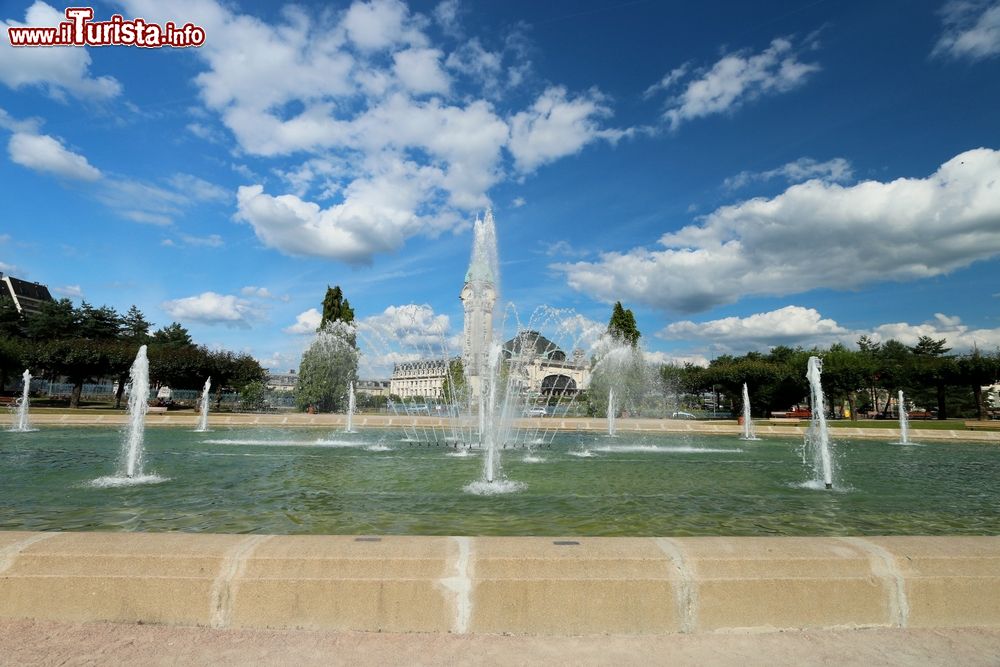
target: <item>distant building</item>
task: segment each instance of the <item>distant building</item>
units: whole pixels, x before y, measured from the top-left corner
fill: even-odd
[[[388,396],[390,393],[391,380],[357,380],[356,391],[359,394],[366,394],[370,396]]]
[[[19,313],[26,316],[37,314],[40,310],[43,303],[54,301],[47,287],[39,283],[29,282],[0,273],[0,298],[11,299]]]
[[[267,379],[266,388],[270,390],[282,392],[293,392],[297,388],[299,377],[295,370],[291,370],[287,373],[269,373]]]
[[[523,390],[531,394],[548,396],[553,395],[573,395],[589,386],[590,378],[589,365],[582,350],[575,350],[572,360],[553,342],[537,331],[525,330],[503,344],[503,355],[510,363],[509,368]]]
[[[449,360],[439,359],[429,359],[416,361],[399,363],[394,364],[393,372],[390,382],[390,393],[403,398],[415,397],[434,398],[442,398],[444,381],[446,376]]]

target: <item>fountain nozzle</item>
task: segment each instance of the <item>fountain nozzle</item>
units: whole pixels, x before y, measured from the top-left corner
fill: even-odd
[[[825,489],[830,490],[832,489],[832,483],[826,483],[825,485]]]

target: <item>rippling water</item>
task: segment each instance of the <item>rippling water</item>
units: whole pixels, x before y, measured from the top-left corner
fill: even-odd
[[[799,439],[766,439],[752,444],[732,436],[622,435],[613,439],[591,434],[560,434],[549,447],[503,451],[504,485],[492,490],[479,483],[482,453],[404,442],[402,432],[371,430],[353,434],[301,429],[236,429],[197,433],[173,429],[147,429],[145,473],[156,482],[127,485],[102,482],[115,474],[120,440],[117,430],[90,428],[51,428],[32,433],[0,433],[0,529],[45,530],[196,531],[235,533],[419,534],[428,535],[846,535],[875,534],[1000,534],[1000,446],[953,443],[904,448],[877,441],[835,439],[839,471],[834,492],[817,489],[801,459]]]

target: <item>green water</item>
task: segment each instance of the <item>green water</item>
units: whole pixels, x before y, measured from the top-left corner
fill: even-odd
[[[465,459],[448,455],[451,449],[404,444],[400,432],[374,430],[348,435],[322,431],[238,428],[199,434],[176,429],[147,429],[145,471],[167,479],[159,483],[101,488],[92,481],[116,473],[120,436],[117,430],[89,428],[49,429],[27,434],[0,432],[0,529],[39,530],[188,531],[291,534],[574,535],[640,536],[729,535],[1000,534],[1000,448],[990,445],[953,443],[903,447],[879,441],[852,441],[834,436],[838,474],[835,491],[822,491],[803,484],[815,476],[801,460],[799,440],[783,439],[743,442],[732,436],[603,436],[574,433],[559,434],[550,447],[537,449],[538,462],[525,462],[525,450],[503,451],[503,475],[524,485],[518,492],[479,496],[464,489],[481,476],[482,454],[475,451]]]

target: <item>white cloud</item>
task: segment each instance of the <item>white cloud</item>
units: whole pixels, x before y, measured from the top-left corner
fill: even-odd
[[[542,93],[527,112],[509,107],[511,97],[496,94],[524,81],[530,65],[521,28],[514,27],[497,50],[487,50],[475,37],[452,48],[446,42],[432,44],[427,32],[432,21],[397,0],[354,1],[346,10],[310,14],[287,7],[276,21],[265,22],[213,1],[180,0],[166,5],[149,0],[124,0],[130,13],[161,21],[181,15],[202,26],[214,37],[192,54],[205,65],[195,81],[205,105],[234,136],[239,151],[261,157],[307,155],[275,171],[286,183],[286,190],[265,192],[263,178],[248,173],[237,216],[251,224],[262,243],[287,253],[321,256],[357,263],[370,261],[374,253],[394,251],[414,235],[435,236],[445,231],[460,232],[469,226],[470,213],[490,205],[489,189],[510,176],[507,164],[512,158],[520,174],[577,151],[597,138],[615,142],[629,131],[602,128],[599,121],[610,113],[610,105],[596,89],[577,95],[555,86]],[[457,16],[457,3],[439,4],[436,20],[448,22]],[[462,97],[452,95],[452,77],[462,78]],[[202,118],[192,131],[207,137]],[[146,211],[169,218],[170,211]],[[328,199],[334,206],[319,206]]]
[[[8,274],[19,272],[19,268],[15,265],[0,261],[0,272]]]
[[[176,236],[176,240],[172,238],[168,238],[161,241],[161,245],[173,247],[176,247],[179,243],[186,246],[205,247],[222,247],[224,242],[221,236],[217,234],[213,234],[203,237],[196,236],[180,233]],[[140,222],[143,220],[135,220]]]
[[[314,334],[319,327],[322,320],[322,314],[316,308],[312,308],[300,314],[296,317],[296,322],[292,325],[283,329],[284,333],[301,335]]]
[[[739,346],[750,349],[768,348],[777,345],[822,344],[827,344],[841,340],[850,333],[831,319],[824,319],[815,309],[798,306],[787,306],[777,310],[755,314],[745,317],[730,317],[698,323],[686,321],[672,323],[657,333],[658,337],[671,340],[698,340],[728,347]]]
[[[881,324],[869,328],[849,329],[828,318],[824,318],[815,309],[798,306],[787,306],[777,310],[740,317],[730,317],[698,323],[687,321],[672,323],[656,334],[660,339],[694,341],[718,353],[741,353],[752,350],[766,350],[779,345],[825,348],[835,343],[853,346],[862,335],[881,342],[894,339],[908,346],[914,346],[922,335],[936,339],[945,338],[948,346],[958,353],[967,352],[973,349],[990,350],[1000,346],[1000,328],[988,329],[973,329],[962,323],[959,317],[936,313],[933,320],[919,324],[912,324],[904,322]]]
[[[177,193],[184,193],[192,202],[228,202],[232,197],[232,192],[194,175],[183,173],[177,173],[167,180]]]
[[[530,109],[517,113],[510,119],[511,133],[509,149],[514,158],[517,169],[522,172],[530,172],[540,166],[578,152],[586,145],[600,138],[615,140],[622,134],[600,129],[598,119],[612,114],[605,98],[595,89],[571,99],[564,87],[550,87],[540,95]]]
[[[217,203],[231,200],[231,194],[220,187],[193,175],[178,173],[167,179],[163,186],[127,178],[118,177],[105,179],[96,195],[99,201],[125,218],[143,224],[168,226],[188,208],[201,204]],[[217,235],[202,237],[179,234],[177,238],[189,245],[221,246],[223,240]]]
[[[121,86],[117,80],[107,76],[93,77],[90,72],[91,59],[87,49],[63,47],[41,48],[15,48],[11,46],[7,34],[7,27],[28,26],[54,27],[66,19],[63,13],[42,1],[38,0],[28,7],[23,23],[10,19],[0,22],[0,81],[14,90],[28,86],[42,86],[52,97],[62,100],[68,95],[85,100],[107,100],[121,94]]]
[[[411,350],[439,351],[446,346],[450,327],[450,321],[448,315],[438,314],[428,305],[407,304],[398,306],[389,306],[382,313],[364,318],[358,322],[358,330],[363,334],[368,334],[367,338],[375,344],[386,343]]]
[[[512,208],[520,208],[526,205],[526,200],[522,197],[519,196],[514,198],[511,202]]]
[[[394,72],[405,88],[417,94],[438,93],[446,94],[450,86],[449,78],[440,67],[441,51],[436,49],[420,48],[413,48],[394,53]]]
[[[1000,151],[982,148],[956,155],[927,178],[902,178],[889,182],[867,181],[848,187],[816,180],[793,186],[772,199],[760,198],[717,209],[699,223],[662,236],[659,250],[637,249],[602,254],[599,261],[555,265],[567,274],[569,286],[608,302],[619,299],[682,312],[697,312],[750,295],[787,295],[819,288],[850,289],[878,281],[907,281],[940,275],[1000,254]]]
[[[233,295],[224,295],[209,291],[198,295],[163,302],[161,306],[168,315],[182,322],[198,322],[211,325],[222,324],[230,327],[249,328],[252,322],[260,320],[262,312],[249,301]]]
[[[696,353],[688,354],[676,354],[659,351],[644,351],[644,358],[647,363],[653,365],[663,365],[684,366],[689,364],[694,366],[705,367],[709,366],[709,360],[705,355]]]
[[[435,313],[429,305],[407,304],[387,307],[382,313],[366,317],[357,322],[358,342],[362,351],[361,372],[364,377],[389,377],[393,364],[422,359],[451,357],[461,352],[461,335],[451,335],[449,316]]]
[[[451,35],[456,35],[460,34],[459,16],[460,8],[458,0],[442,0],[435,8],[433,12],[434,18],[444,31]]]
[[[741,51],[725,55],[710,68],[703,68],[693,72],[693,77],[682,83],[688,76],[690,67],[685,65],[675,69],[646,91],[646,96],[684,86],[682,91],[668,99],[663,116],[672,129],[677,129],[682,123],[694,119],[735,110],[744,104],[760,97],[789,91],[804,84],[811,75],[820,69],[816,63],[801,63],[799,49],[788,38],[777,38],[764,50],[755,54],[748,51]]]
[[[68,285],[61,287],[56,287],[52,290],[63,296],[74,298],[83,298],[83,292],[80,285]]]
[[[982,60],[1000,55],[1000,3],[995,0],[951,0],[942,7],[941,12],[944,29],[932,53],[937,56],[945,55],[955,59]]]
[[[69,150],[56,138],[46,135],[17,132],[12,135],[8,145],[9,158],[16,163],[36,171],[49,173],[76,180],[95,181],[101,177],[101,172],[90,164],[85,157]]]
[[[263,299],[269,299],[274,298],[270,290],[265,287],[247,286],[241,288],[240,292],[243,296],[260,298]]]
[[[408,7],[397,0],[373,0],[369,2],[354,2],[349,9],[343,21],[343,25],[350,40],[362,50],[376,50],[387,49],[398,44],[424,44],[426,39],[417,27],[407,25],[411,20]]]
[[[842,183],[849,181],[854,175],[850,164],[845,158],[836,158],[823,162],[819,162],[811,158],[800,158],[773,169],[760,172],[743,171],[735,176],[726,178],[723,185],[726,189],[733,190],[740,189],[753,182],[763,182],[777,178],[781,178],[790,183],[798,183],[816,178],[824,181]]]

